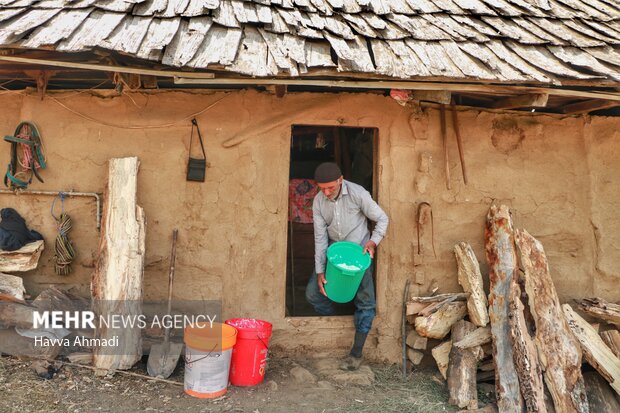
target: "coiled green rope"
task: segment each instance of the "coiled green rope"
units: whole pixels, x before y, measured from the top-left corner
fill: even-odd
[[[55,198],[52,204],[52,215],[55,219],[57,223],[57,228],[58,232],[55,243],[55,254],[54,258],[55,262],[55,273],[59,275],[68,275],[71,271],[71,264],[75,256],[75,251],[71,242],[68,237],[68,233],[72,227],[72,221],[69,215],[64,212],[64,193],[59,194],[61,201],[62,211],[59,217],[56,217],[53,213]]]

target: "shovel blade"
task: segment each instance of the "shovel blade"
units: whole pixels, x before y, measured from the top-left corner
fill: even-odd
[[[176,367],[184,345],[180,343],[167,342],[169,343],[156,344],[152,345],[150,351],[147,363],[147,371],[150,376],[155,377],[168,378],[172,373]]]

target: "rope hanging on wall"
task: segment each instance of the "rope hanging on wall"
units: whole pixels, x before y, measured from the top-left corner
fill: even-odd
[[[64,212],[64,202],[65,194],[61,192],[59,195],[61,202],[61,213],[59,217],[54,216],[54,205],[56,201],[56,197],[52,203],[51,213],[57,223],[57,228],[58,232],[55,243],[55,253],[54,257],[55,263],[55,273],[59,275],[68,275],[71,271],[71,264],[75,256],[75,251],[71,242],[68,237],[68,233],[72,227],[72,221],[69,215]]]
[[[11,143],[11,159],[6,171],[4,179],[5,187],[25,189],[32,181],[33,176],[37,178],[40,182],[44,182],[37,169],[46,169],[46,161],[43,150],[40,133],[34,124],[30,122],[21,122],[17,127],[13,136],[5,136],[4,140]]]

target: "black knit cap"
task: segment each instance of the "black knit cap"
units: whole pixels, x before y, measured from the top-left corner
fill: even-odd
[[[340,167],[336,163],[330,162],[326,162],[321,164],[316,168],[315,175],[315,180],[319,183],[327,183],[335,181],[341,177],[342,173]]]

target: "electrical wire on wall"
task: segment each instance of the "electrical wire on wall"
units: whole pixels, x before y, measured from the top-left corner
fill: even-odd
[[[72,221],[68,214],[64,210],[64,202],[65,194],[61,192],[59,195],[61,202],[61,213],[59,217],[54,215],[54,206],[56,201],[55,197],[52,203],[51,213],[57,223],[57,228],[58,232],[55,244],[55,253],[54,257],[55,263],[55,273],[59,275],[68,275],[71,271],[71,264],[75,256],[75,251],[71,242],[68,237],[68,233],[71,229],[72,225]]]

